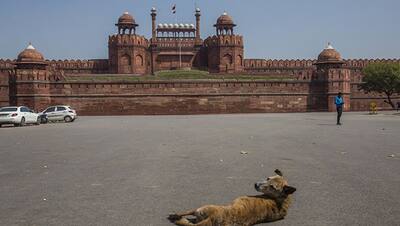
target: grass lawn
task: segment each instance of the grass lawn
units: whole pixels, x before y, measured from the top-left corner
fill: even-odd
[[[286,76],[257,75],[236,74],[232,75],[209,74],[207,71],[193,70],[174,70],[170,71],[160,71],[153,75],[145,75],[141,76],[135,75],[106,74],[90,75],[76,75],[66,76],[67,81],[139,81],[176,80],[213,80],[211,79],[220,80],[275,80],[279,81],[284,80],[293,80],[293,78]]]

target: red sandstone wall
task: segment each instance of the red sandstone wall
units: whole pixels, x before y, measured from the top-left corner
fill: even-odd
[[[108,59],[95,59],[93,60],[45,60],[49,65],[48,70],[54,72],[58,72],[62,71],[66,74],[99,74],[108,73]],[[12,70],[14,67],[15,60],[11,60],[7,59],[7,60],[0,59],[0,71],[5,70]]]
[[[119,114],[182,114],[215,113],[275,112],[297,112],[319,110],[326,111],[327,99],[327,91],[323,81],[317,75],[312,61],[283,61],[245,60],[247,70],[264,75],[281,75],[286,77],[290,75],[294,80],[290,82],[252,81],[170,81],[136,82],[64,82],[63,77],[64,72],[74,74],[84,73],[88,74],[107,69],[107,60],[100,61],[50,61],[49,71],[24,70],[17,73],[18,79],[16,89],[17,94],[10,96],[20,105],[26,105],[37,110],[42,110],[50,104],[68,104],[74,107],[82,114],[90,115]],[[375,101],[381,109],[390,109],[389,105],[385,104],[382,96],[366,94],[358,90],[358,86],[362,79],[362,68],[368,63],[382,60],[347,60],[345,67],[350,69],[351,87],[350,103],[352,111],[368,111],[370,102]],[[13,60],[0,60],[0,99],[0,104],[7,105],[9,89],[6,79],[9,71],[13,70]],[[396,97],[394,101],[400,101],[400,97]],[[389,60],[393,62],[400,62],[400,60]]]
[[[124,74],[144,74],[148,73],[149,60],[148,52],[149,42],[144,36],[134,35],[110,35],[109,38],[109,70],[111,73]]]
[[[38,111],[46,107],[50,104],[50,99],[49,95],[50,91],[50,87],[49,82],[54,82],[59,76],[50,76],[47,70],[36,68],[32,69],[17,69],[13,75],[13,80],[16,82],[10,84],[14,90],[11,95],[11,101],[16,105],[22,105],[27,106],[34,110]]]
[[[314,68],[314,63],[316,63],[316,60],[305,59],[299,60],[301,59],[291,60],[282,60],[250,59],[244,59],[244,65],[246,70],[250,71],[254,70],[255,71],[265,69],[274,69],[281,68],[285,69],[300,68]],[[345,59],[345,67],[362,69],[371,63],[382,62],[395,62],[400,63],[400,59]]]
[[[245,59],[244,61],[244,65],[245,69],[250,71],[253,70],[264,69],[285,68],[314,68],[313,64],[316,63],[316,60],[304,60],[306,59],[298,60],[300,59],[292,60],[276,60],[256,59]]]
[[[361,83],[351,83],[351,93],[350,97],[351,105],[351,110],[354,111],[368,111],[372,102],[374,102],[378,105],[378,109],[385,110],[390,110],[392,109],[390,105],[384,102],[386,100],[386,96],[385,95],[373,94],[374,93],[367,94],[362,91],[359,90],[359,84]],[[400,96],[394,96],[392,99],[395,103],[400,101]]]
[[[12,60],[4,60],[0,59],[0,107],[7,106],[11,105],[10,104],[9,91],[10,93],[9,86],[9,75],[10,71],[12,71],[14,67],[14,61]]]
[[[315,60],[274,60],[252,59],[244,59],[244,68],[245,72],[249,74],[253,74],[265,76],[281,76],[287,78],[287,77],[298,80],[311,81],[313,73],[316,69],[315,65],[314,67]]]
[[[160,38],[153,39],[155,47],[151,50],[154,58],[154,71],[166,70],[170,70],[178,68],[181,66],[183,68],[201,68],[204,64],[204,60],[201,55],[201,49],[196,47],[196,39],[192,38],[183,37],[179,42],[174,38],[168,38],[166,37],[162,38],[158,37]],[[181,52],[181,59],[179,59],[179,48]]]
[[[10,105],[9,100],[9,83],[8,81],[9,77],[7,72],[2,72],[0,69],[0,107],[8,106]]]
[[[95,60],[55,60],[47,61],[48,64],[49,62],[49,70],[52,71],[62,71],[66,74],[101,74],[108,73],[108,60],[106,59],[97,59]]]
[[[16,62],[15,60],[5,59],[7,60],[1,59],[0,60],[0,70],[9,70],[14,68],[14,63]]]
[[[33,84],[36,90],[49,88],[51,95],[39,94],[35,96],[37,100],[51,98],[51,104],[67,104],[72,106],[82,115],[159,114],[189,114],[212,113],[241,113],[264,112],[304,112],[309,110],[308,92],[309,82],[280,82],[260,81],[236,82],[216,81],[212,82],[186,81],[177,81],[173,82],[133,82],[127,83],[105,82],[94,83],[76,82],[65,83],[57,82],[46,82]],[[29,87],[33,85],[28,82],[19,84],[20,90],[26,89],[27,93],[19,93],[18,97],[21,102],[27,101],[34,96],[30,94]]]
[[[204,96],[200,95],[194,96],[189,95],[167,96],[160,96],[114,97],[102,97],[104,98],[88,97],[84,98],[80,97],[76,97],[68,98],[67,102],[65,98],[59,97],[52,98],[52,104],[64,103],[70,105],[79,110],[77,114],[84,115],[147,115],[170,114],[190,114],[235,113],[253,113],[276,112],[302,112],[306,111],[307,99],[306,95],[284,96],[266,96],[262,95],[258,96],[253,95],[251,96],[240,95],[234,96],[224,96],[220,95],[212,96]]]
[[[221,35],[217,36],[208,37],[205,41],[205,46],[207,47],[208,55],[208,66],[209,72],[214,73],[242,73],[244,64],[244,58],[243,37],[238,35]]]
[[[384,62],[400,63],[400,59],[354,59],[350,60],[345,60],[345,66],[351,70],[351,94],[350,98],[351,104],[351,111],[368,111],[370,107],[370,103],[374,102],[377,103],[379,109],[388,110],[392,109],[390,105],[383,101],[387,98],[383,95],[375,94],[367,94],[359,90],[359,86],[362,81],[363,74],[362,73],[362,69],[371,63]],[[395,96],[393,99],[395,103],[400,101],[400,96]]]

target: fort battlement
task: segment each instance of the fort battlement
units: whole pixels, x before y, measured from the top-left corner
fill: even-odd
[[[189,48],[193,48],[196,44],[196,40],[192,38],[183,38],[175,39],[177,38],[172,38],[166,37],[168,38],[158,38],[154,40],[153,39],[153,44],[157,46],[158,48],[167,49],[173,49],[178,50],[178,48],[182,48],[184,49]]]
[[[400,59],[345,59],[345,66],[352,68],[358,68],[358,69],[366,67],[368,64],[373,63],[379,63],[377,62],[384,63],[400,63]]]
[[[139,46],[144,48],[148,48],[149,46],[149,42],[144,36],[134,35],[121,34],[118,34],[114,35],[110,35],[109,38],[109,45],[114,45],[135,46]]]
[[[207,47],[222,46],[239,46],[243,47],[243,37],[239,35],[217,35],[219,36],[213,35],[215,36],[209,37],[205,40],[205,44]]]
[[[55,71],[60,70],[64,71],[67,74],[98,74],[107,73],[108,71],[108,59],[98,59],[94,60],[49,60],[45,61],[47,62],[49,66],[49,70]]]
[[[244,63],[245,68],[249,70],[259,68],[259,69],[266,68],[272,69],[277,68],[283,68],[287,69],[292,68],[299,68],[303,69],[308,68],[313,68],[315,63],[316,63],[316,60],[308,59],[299,59],[289,60],[263,59],[246,59],[245,58]]]
[[[89,81],[61,82],[21,80],[17,82],[20,92],[14,98],[24,101],[28,101],[34,98],[38,101],[35,110],[45,108],[39,103],[46,103],[37,100],[44,99],[50,99],[52,104],[61,103],[68,104],[79,110],[80,114],[88,115],[115,114],[173,114],[206,113],[237,113],[245,111],[250,112],[262,112],[266,109],[275,112],[286,112],[292,109],[299,111],[307,111],[307,103],[309,82],[305,82],[257,80],[239,81],[212,80],[208,81],[189,80],[183,81],[126,81],[114,82],[110,81],[98,82]],[[34,88],[37,93],[31,93]]]
[[[5,59],[0,59],[0,71],[10,70],[14,68],[15,66],[15,64],[16,60],[12,60],[8,59],[4,60]]]

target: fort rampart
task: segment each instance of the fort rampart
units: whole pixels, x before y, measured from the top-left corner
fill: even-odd
[[[300,112],[315,111],[327,111],[325,100],[327,96],[326,83],[338,81],[339,77],[331,77],[330,81],[316,73],[313,62],[309,60],[277,61],[245,60],[246,70],[263,68],[268,69],[260,75],[261,79],[253,80],[223,80],[219,79],[203,80],[140,81],[67,81],[65,75],[71,73],[78,77],[80,71],[83,75],[89,71],[95,74],[100,70],[106,71],[107,60],[87,61],[72,60],[68,61],[48,61],[47,70],[21,70],[17,73],[14,65],[15,61],[9,60],[0,60],[0,105],[4,106],[12,104],[27,105],[39,111],[50,105],[61,104],[71,105],[84,115],[143,114],[197,114],[220,113]],[[346,67],[350,68],[350,111],[364,111],[369,109],[369,105],[372,101],[376,102],[381,109],[389,109],[388,105],[384,103],[384,96],[367,94],[359,90],[362,77],[362,68],[371,62],[393,61],[395,60],[352,60],[346,62]],[[281,75],[286,77],[282,80],[271,80],[272,73],[275,79]],[[261,78],[265,76],[265,81]]]

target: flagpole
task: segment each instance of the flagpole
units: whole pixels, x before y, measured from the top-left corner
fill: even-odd
[[[180,70],[182,68],[182,64],[181,43],[179,28],[179,26],[176,28],[178,31],[179,32],[175,32],[176,38],[178,39],[177,42],[179,54],[179,68]],[[175,14],[175,24],[178,24],[177,15],[176,4],[174,4],[172,8],[172,13]]]
[[[179,56],[179,68],[181,71],[182,67],[182,61],[181,50],[182,52],[181,47],[181,43],[180,32],[178,32],[178,40]],[[177,15],[177,14],[175,11],[176,24],[178,24]]]
[[[181,40],[178,34],[179,42],[178,41],[179,49],[179,68],[182,69],[182,52],[181,54],[182,50],[181,45]]]

